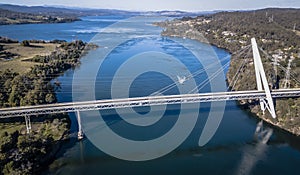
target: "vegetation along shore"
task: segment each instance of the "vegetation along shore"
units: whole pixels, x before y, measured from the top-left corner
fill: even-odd
[[[250,45],[250,41],[252,37],[256,38],[260,47],[264,52],[261,52],[262,59],[268,80],[272,89],[285,88],[300,88],[300,74],[300,9],[281,9],[271,8],[261,10],[237,12],[222,12],[210,15],[204,15],[193,18],[189,17],[156,23],[154,24],[165,28],[161,35],[165,36],[189,38],[198,40],[202,42],[207,42],[216,46],[227,50],[232,53],[243,49]],[[248,100],[240,101],[240,105],[245,109],[250,111],[262,119],[273,125],[299,136],[300,134],[300,98],[291,98],[289,99],[276,99],[276,107],[277,119],[273,119],[267,112],[264,116],[260,109],[258,101]],[[252,90],[256,89],[256,82],[252,56],[251,52],[247,52],[242,54],[233,54],[231,60],[230,68],[227,74],[227,80],[230,87],[234,90]],[[239,77],[234,86],[234,75],[239,71]],[[286,79],[286,70],[290,68],[290,79]],[[275,60],[280,65],[274,66]]]
[[[67,70],[75,67],[80,64],[80,57],[86,49],[96,47],[80,41],[69,42],[57,40],[48,42],[36,40],[26,40],[21,42],[0,36],[0,107],[9,107],[55,103],[57,101],[55,93],[55,86],[49,82],[54,79]],[[44,166],[52,162],[61,145],[68,137],[70,122],[67,114],[57,114],[53,115],[46,115],[37,117],[31,116],[32,131],[27,135],[24,117],[5,119],[0,119],[0,174],[35,174],[41,171]]]
[[[49,23],[61,23],[72,22],[80,20],[80,19],[75,16],[69,16],[56,14],[52,15],[44,14],[36,14],[20,12],[10,11],[11,10],[1,9],[0,7],[0,25],[20,24],[30,24]]]

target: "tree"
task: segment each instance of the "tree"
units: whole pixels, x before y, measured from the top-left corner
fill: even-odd
[[[52,93],[48,93],[46,96],[45,100],[47,103],[51,103],[55,102],[56,98],[55,97]]]
[[[14,168],[15,169],[13,161],[11,161],[5,165],[2,172],[4,174],[9,174],[13,173]]]
[[[27,40],[23,40],[21,43],[21,45],[25,47],[29,47],[30,46],[30,42]]]
[[[9,99],[8,99],[10,106],[16,107],[14,106],[19,106],[19,104],[18,91],[17,89],[16,91],[17,87],[18,86],[14,85],[12,86],[12,90],[9,96]]]

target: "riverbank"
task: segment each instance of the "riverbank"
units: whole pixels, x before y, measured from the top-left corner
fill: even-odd
[[[74,16],[62,16],[58,14],[55,16],[48,15],[42,14],[37,14],[25,13],[17,12],[9,10],[1,9],[0,7],[0,25],[4,25],[21,24],[33,24],[52,23],[65,23],[77,21],[81,20],[78,17]]]
[[[208,43],[227,50],[232,53],[247,47],[250,43],[251,38],[256,37],[259,46],[266,52],[261,54],[268,80],[274,89],[289,87],[300,87],[298,80],[300,80],[300,38],[298,34],[299,27],[290,28],[299,20],[300,10],[296,9],[264,9],[262,10],[243,12],[223,12],[215,14],[193,18],[186,17],[181,19],[177,19],[155,24],[165,28],[161,35],[165,36],[180,37],[194,39],[203,42]],[[248,100],[240,101],[240,104],[252,113],[269,123],[285,130],[295,135],[300,136],[300,99],[281,99],[276,101],[276,106],[277,120],[272,119],[267,111],[264,116],[260,110],[258,101],[252,101]],[[227,78],[228,83],[233,90],[251,90],[256,89],[256,82],[252,56],[251,52],[235,55],[233,54]],[[287,69],[290,61],[291,72],[291,78],[286,82],[286,71],[279,68]],[[242,71],[239,72],[239,77],[234,87],[232,86],[236,72],[240,69],[241,65],[243,65]],[[280,65],[275,71],[273,64],[275,58]]]
[[[6,39],[10,42],[0,43],[1,47],[0,53],[4,57],[0,61],[1,66],[0,77],[0,87],[1,91],[0,98],[0,107],[7,107],[33,105],[54,103],[58,100],[56,98],[55,89],[60,88],[60,83],[56,81],[54,86],[49,82],[54,79],[70,68],[74,68],[80,64],[80,57],[87,50],[96,47],[80,41],[67,42],[55,40],[50,42],[40,41],[26,41],[20,42]],[[60,114],[56,115],[45,115],[37,117],[31,115],[31,122],[32,128],[30,134],[27,134],[25,123],[23,117],[18,118],[0,119],[0,134],[1,138],[0,145],[0,168],[3,174],[37,174],[45,167],[54,160],[56,154],[59,150],[61,146],[68,138],[70,126],[70,120],[67,114]],[[29,69],[22,67],[23,63],[29,63]],[[6,69],[11,67],[12,65],[13,69]]]

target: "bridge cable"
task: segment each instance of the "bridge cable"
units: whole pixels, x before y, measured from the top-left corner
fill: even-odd
[[[249,50],[246,56],[245,56],[246,58],[238,69],[236,73],[232,79],[231,83],[228,85],[227,92],[231,87],[231,91],[233,90],[241,74],[241,71],[244,67],[248,60],[248,58],[247,58],[251,51],[250,48]]]
[[[159,94],[160,92],[161,94],[166,92],[171,89],[177,86],[177,83],[179,83],[179,81],[177,81],[153,93],[152,92],[152,97],[154,94],[154,96]],[[196,76],[206,71],[205,69],[201,69],[197,71],[191,75],[188,76],[186,81],[187,81]],[[241,49],[241,50],[235,52],[231,55],[229,55],[219,60],[220,62],[224,62],[222,61],[226,60],[233,55],[244,50],[247,50],[249,46],[251,45],[247,46],[246,47]],[[215,65],[215,63],[211,63],[213,64],[209,64],[206,68],[206,69],[212,67],[216,66]],[[231,61],[230,60],[228,61],[227,62],[227,63]]]
[[[211,76],[206,79],[200,84],[197,87],[190,91],[190,93],[196,93],[203,88],[209,83],[211,82],[209,81],[215,79],[218,75],[224,71],[224,69],[229,67],[230,65],[230,61],[224,65],[220,68]],[[238,57],[245,53],[249,48],[252,45],[249,45],[244,48],[239,50],[240,51],[235,52],[235,53],[239,52],[240,53],[235,56]]]

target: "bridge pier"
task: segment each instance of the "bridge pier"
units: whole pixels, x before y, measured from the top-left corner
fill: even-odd
[[[31,127],[30,116],[25,115],[25,119],[27,134],[29,134],[30,133],[32,128]]]
[[[82,130],[81,120],[80,111],[76,111],[77,115],[78,129],[78,140],[82,140],[84,138],[84,134]]]

